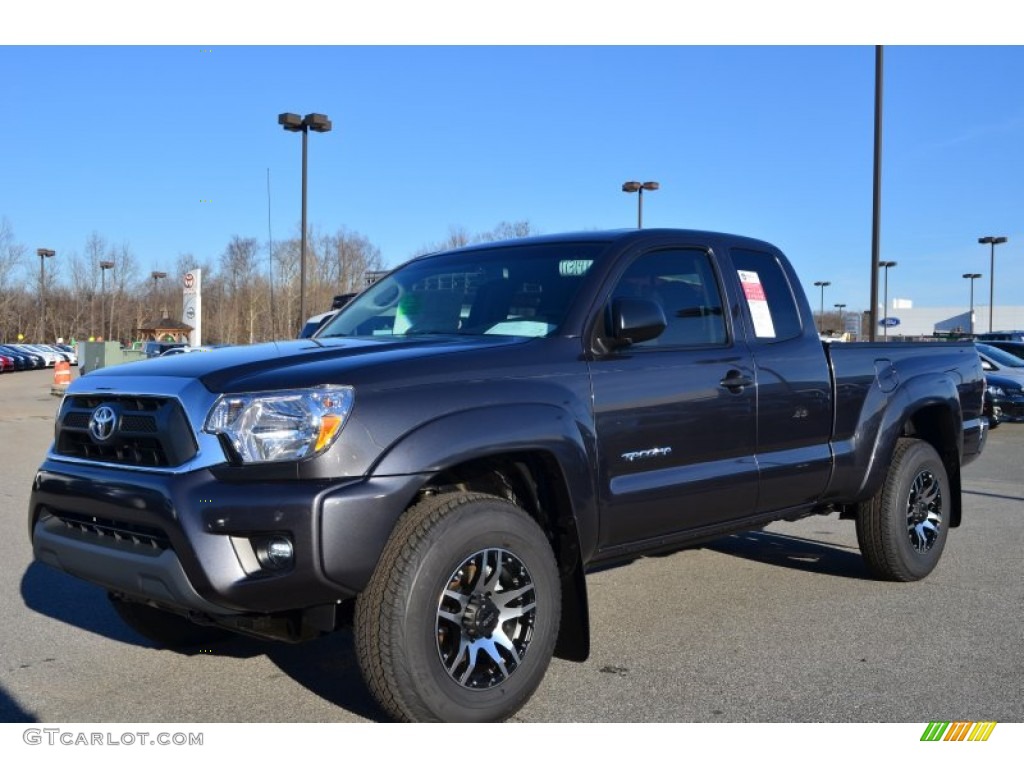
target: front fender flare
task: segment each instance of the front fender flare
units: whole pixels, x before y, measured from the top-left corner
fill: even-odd
[[[583,661],[589,654],[589,615],[585,579],[585,564],[596,549],[598,538],[598,516],[591,458],[594,454],[594,433],[566,410],[552,405],[527,403],[473,408],[443,416],[421,425],[391,445],[371,470],[373,477],[404,476],[435,476],[460,465],[493,457],[545,454],[557,465],[562,487],[560,496],[568,500],[566,509],[553,510],[558,530],[551,532],[561,571],[563,598],[562,624],[556,654],[562,658]]]

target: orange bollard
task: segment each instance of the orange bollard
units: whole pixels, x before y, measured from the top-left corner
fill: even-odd
[[[70,367],[70,363],[66,361],[62,361],[55,364],[53,386],[56,388],[66,388],[70,383],[71,378]]]

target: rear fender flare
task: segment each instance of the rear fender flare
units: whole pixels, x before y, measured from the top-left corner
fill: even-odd
[[[963,428],[961,407],[956,383],[945,373],[915,376],[902,383],[892,395],[870,450],[864,457],[865,475],[857,497],[864,499],[872,497],[883,483],[899,438],[908,434],[904,428],[924,411],[930,409],[939,418],[948,420],[941,424],[931,424],[935,434],[952,432],[954,436],[953,445],[932,443],[947,467],[952,495],[951,506],[952,525],[959,525],[961,512],[960,485],[960,458],[963,452]]]

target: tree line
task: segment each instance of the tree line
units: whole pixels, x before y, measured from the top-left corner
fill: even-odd
[[[139,328],[149,327],[164,316],[181,321],[183,275],[194,268],[202,269],[202,343],[240,344],[295,337],[305,318],[299,318],[300,241],[298,237],[273,242],[271,247],[254,237],[232,236],[217,260],[202,260],[189,253],[180,254],[173,270],[167,270],[167,278],[156,278],[141,266],[138,257],[128,243],[116,243],[95,232],[88,236],[81,252],[60,253],[40,266],[36,253],[17,241],[12,224],[6,218],[0,219],[0,341],[53,342],[59,338],[69,340],[108,339],[128,343],[139,338]],[[311,315],[329,309],[334,295],[361,291],[369,274],[385,267],[380,249],[362,235],[342,228],[330,234],[312,230],[307,233],[306,280],[306,308]],[[418,250],[417,254],[449,247],[533,234],[528,222],[502,222],[490,231],[472,234],[461,228],[452,228],[447,238]]]

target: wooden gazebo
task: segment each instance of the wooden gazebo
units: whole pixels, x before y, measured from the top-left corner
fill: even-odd
[[[193,327],[181,321],[165,316],[153,319],[143,323],[137,330],[140,340],[147,341],[162,341],[184,343],[189,343],[189,334],[193,329]]]

